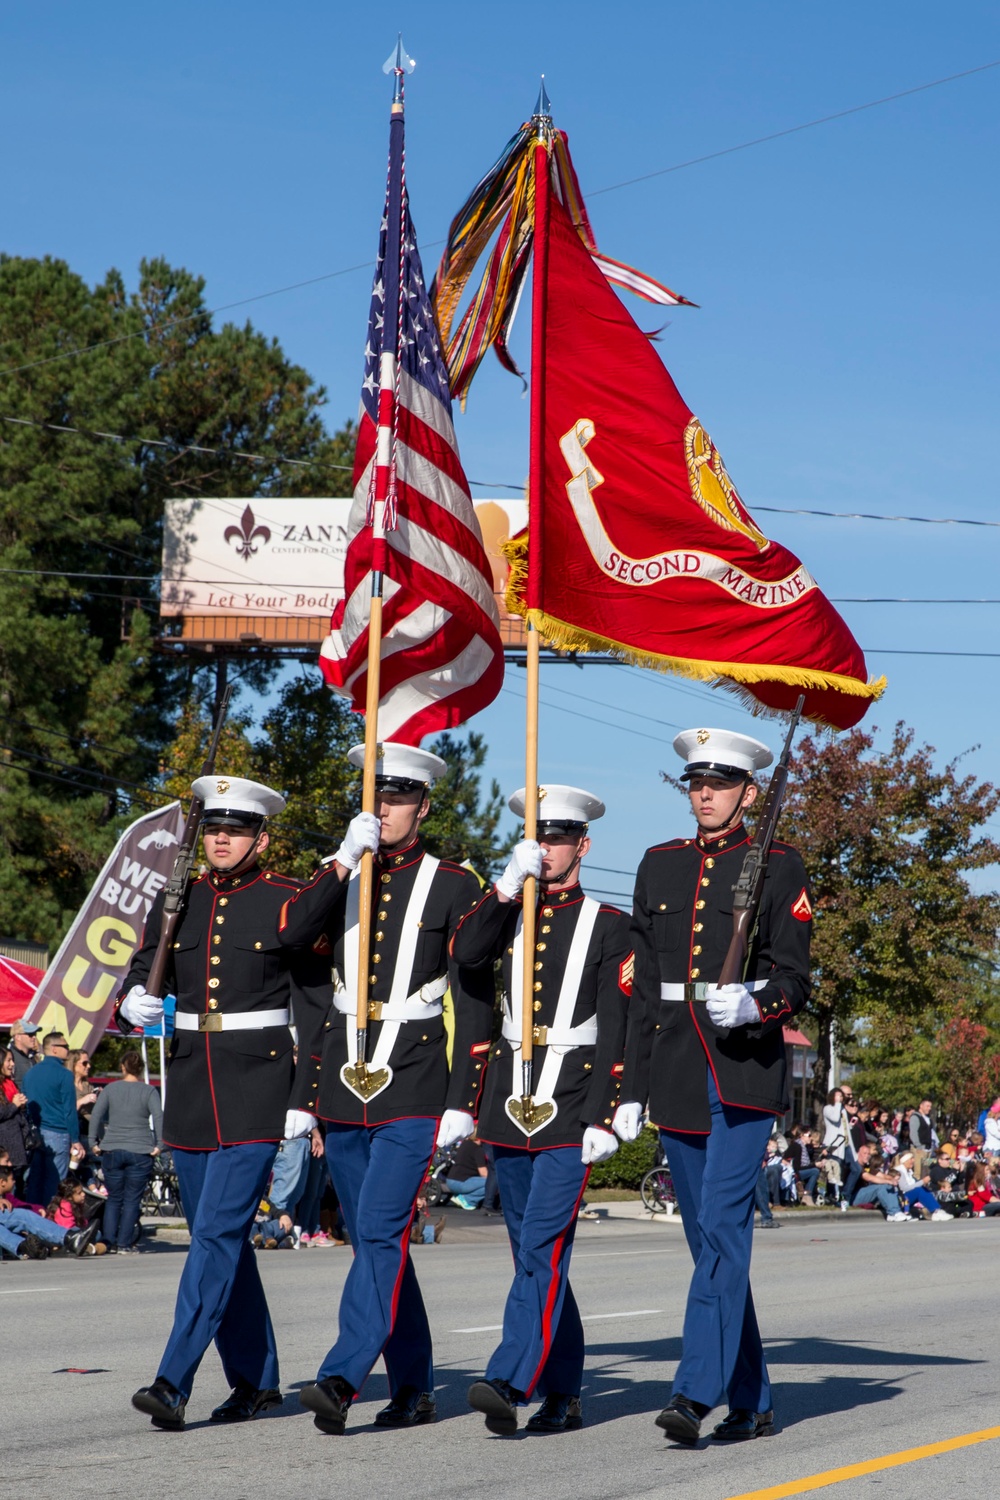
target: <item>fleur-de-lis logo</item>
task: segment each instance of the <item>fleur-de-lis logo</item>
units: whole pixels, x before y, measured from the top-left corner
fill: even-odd
[[[242,514],[240,526],[232,525],[225,530],[224,537],[227,543],[235,541],[237,553],[247,561],[259,550],[254,543],[258,539],[265,543],[270,540],[271,532],[267,526],[257,524],[249,503]]]

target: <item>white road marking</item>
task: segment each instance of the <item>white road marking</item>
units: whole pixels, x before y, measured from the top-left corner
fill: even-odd
[[[659,1309],[641,1309],[621,1311],[611,1313],[584,1315],[581,1321],[594,1321],[639,1316],[658,1315],[663,1311]],[[447,1331],[458,1334],[468,1334],[486,1332],[501,1331],[503,1324],[499,1325],[484,1325],[452,1329]]]

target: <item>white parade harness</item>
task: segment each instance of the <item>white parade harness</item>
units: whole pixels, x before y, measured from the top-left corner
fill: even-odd
[[[381,1028],[374,1052],[366,1063],[371,1073],[384,1069],[387,1076],[382,1086],[363,1096],[369,1100],[389,1086],[393,1074],[388,1063],[401,1026],[407,1022],[439,1016],[443,1011],[443,997],[450,984],[447,973],[427,982],[414,992],[407,993],[411,980],[417,940],[427,899],[440,860],[424,854],[406,906],[388,1001],[369,1003],[369,1018],[379,1020]],[[334,1007],[346,1016],[355,1016],[358,985],[358,949],[360,885],[357,870],[351,874],[347,895],[343,944],[344,970],[343,978],[334,970]],[[358,1061],[356,1028],[347,1025],[348,1066],[354,1067]]]
[[[596,1045],[598,1030],[596,1014],[577,1026],[570,1025],[576,1004],[584,967],[600,906],[595,899],[584,897],[572,938],[552,1025],[533,1027],[533,1044],[546,1047],[546,1056],[533,1092],[535,1104],[548,1103],[553,1107],[548,1123],[556,1116],[557,1105],[554,1097],[564,1057],[579,1046]],[[523,947],[522,914],[518,915],[511,961],[511,993],[505,999],[502,1034],[512,1046],[512,1097],[521,1095],[521,1058],[523,999]],[[507,1112],[526,1136],[533,1133]]]

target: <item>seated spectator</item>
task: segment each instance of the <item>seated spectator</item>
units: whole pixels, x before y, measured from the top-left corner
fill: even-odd
[[[273,1201],[265,1198],[261,1200],[258,1211],[255,1216],[251,1236],[251,1241],[255,1248],[268,1250],[279,1249],[296,1249],[296,1243],[292,1218],[287,1212],[278,1210]]]
[[[764,1162],[764,1170],[767,1181],[767,1188],[769,1200],[772,1205],[780,1205],[783,1162],[781,1156],[778,1138],[773,1135],[767,1140]]]
[[[128,1049],[120,1059],[121,1078],[102,1091],[93,1109],[90,1124],[91,1149],[101,1156],[107,1197],[104,1219],[104,1235],[111,1253],[136,1253],[140,1229],[141,1203],[152,1173],[154,1159],[162,1150],[162,1107],[158,1091],[144,1081],[143,1059],[136,1049]]]
[[[410,1244],[432,1244],[441,1242],[447,1219],[443,1216],[435,1222],[430,1217],[426,1198],[421,1194],[416,1201],[416,1211],[410,1229]]]
[[[928,1169],[931,1189],[937,1198],[940,1207],[946,1208],[954,1218],[970,1211],[964,1185],[964,1168],[959,1165],[958,1161],[943,1153],[939,1153],[936,1162]]]
[[[899,1175],[899,1190],[905,1206],[920,1217],[939,1220],[951,1220],[952,1215],[941,1208],[930,1187],[929,1171],[919,1180],[914,1176],[913,1169],[914,1157],[912,1152],[903,1152],[893,1164]]]
[[[808,1206],[815,1206],[815,1197],[820,1171],[816,1163],[817,1154],[814,1133],[801,1123],[793,1127],[786,1158],[791,1164],[797,1181],[801,1186],[801,1199]]]
[[[60,1183],[55,1196],[48,1206],[46,1216],[66,1229],[94,1229],[94,1234],[88,1248],[88,1253],[102,1255],[107,1252],[107,1245],[99,1237],[99,1226],[96,1220],[88,1220],[86,1208],[86,1188],[74,1178],[68,1178]]]
[[[858,1148],[858,1162],[860,1169],[860,1185],[854,1190],[851,1205],[858,1208],[873,1203],[882,1210],[889,1222],[909,1222],[911,1216],[901,1208],[896,1177],[881,1170],[880,1159],[871,1160],[872,1148],[866,1143]]]
[[[973,1173],[967,1184],[967,1189],[970,1207],[973,1214],[980,1217],[1000,1215],[1000,1201],[990,1181],[987,1164],[983,1163],[975,1163]]]
[[[89,1253],[97,1228],[96,1224],[69,1228],[55,1223],[19,1200],[14,1194],[14,1175],[11,1168],[0,1166],[0,1251],[17,1259],[45,1259],[50,1252],[62,1252],[80,1256]]]
[[[454,1154],[449,1175],[445,1177],[445,1184],[453,1196],[456,1204],[463,1209],[473,1210],[481,1206],[484,1200],[487,1173],[488,1169],[485,1154],[477,1138],[473,1135],[459,1144]]]
[[[938,1155],[946,1155],[952,1160],[956,1160],[958,1150],[961,1140],[961,1132],[957,1129],[951,1129],[948,1134],[948,1138],[940,1144]]]

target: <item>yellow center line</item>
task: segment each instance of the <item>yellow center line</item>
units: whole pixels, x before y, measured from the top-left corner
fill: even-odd
[[[823,1488],[840,1482],[949,1452],[979,1443],[1000,1438],[1000,1425],[936,1443],[902,1451],[898,1453],[830,1470],[811,1476],[770,1487],[729,1497],[728,1500],[780,1500]]]

